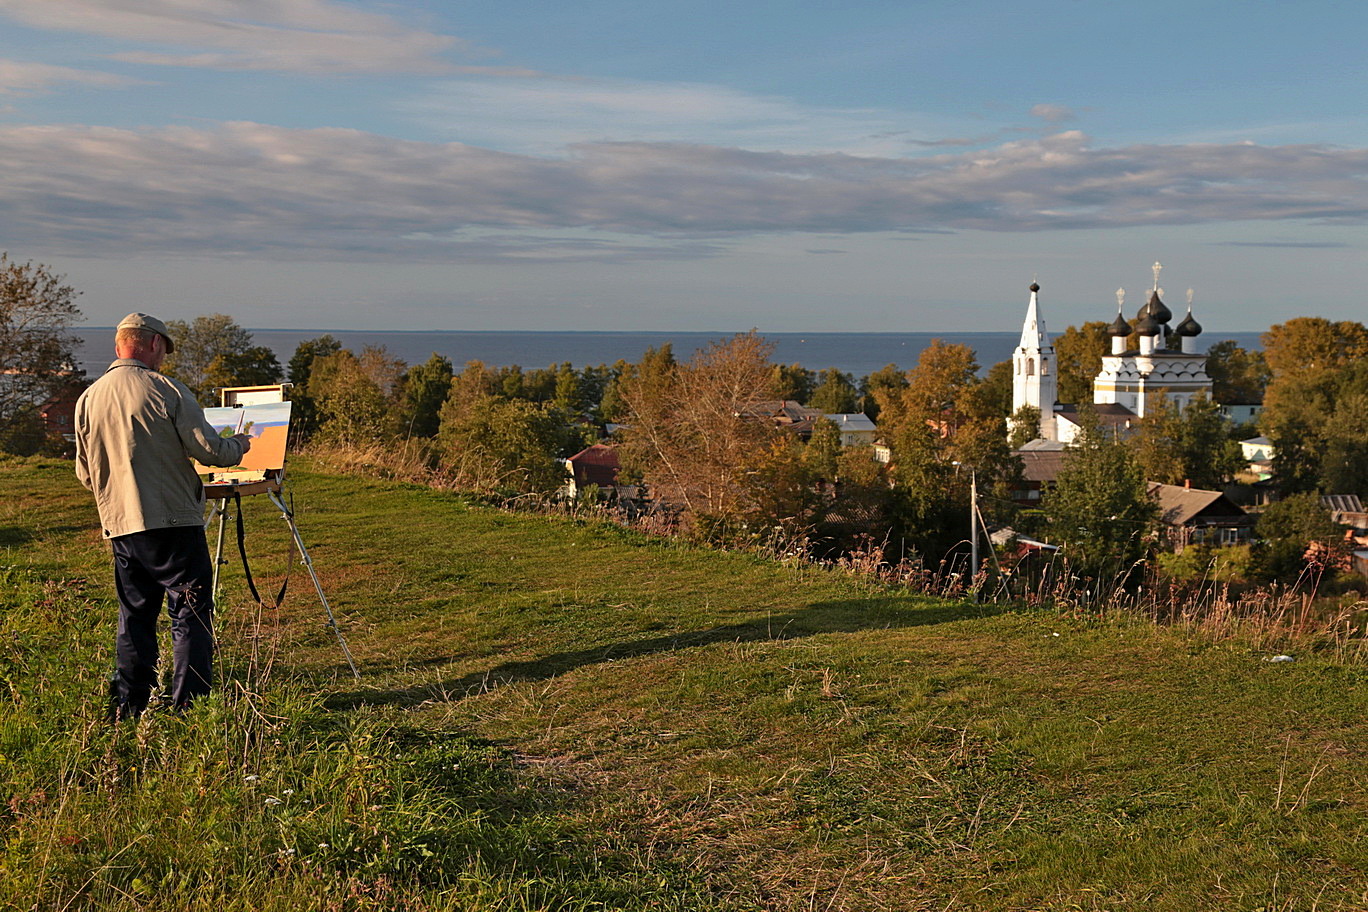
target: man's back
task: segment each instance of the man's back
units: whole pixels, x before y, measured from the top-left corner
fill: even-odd
[[[219,438],[205,420],[202,409],[185,386],[154,371],[133,358],[118,359],[78,400],[76,411],[77,476],[94,493],[105,536],[110,538],[151,529],[202,524],[204,490],[190,463],[191,457],[206,465],[233,466],[242,459],[242,444],[233,438]]]

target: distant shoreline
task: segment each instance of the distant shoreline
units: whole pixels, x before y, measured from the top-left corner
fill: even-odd
[[[531,370],[569,361],[576,369],[623,360],[637,362],[647,349],[670,343],[677,358],[688,359],[696,350],[736,335],[730,332],[477,330],[463,331],[379,331],[320,329],[250,329],[255,343],[271,348],[284,366],[299,343],[329,333],[345,347],[358,351],[366,345],[380,345],[410,365],[422,363],[435,353],[449,358],[458,370],[474,359],[496,368],[516,364]],[[892,363],[905,371],[915,366],[922,352],[935,338],[973,348],[982,371],[1009,357],[1020,340],[1020,330],[1005,332],[827,333],[759,332],[774,345],[773,361],[784,364],[799,364],[815,372],[833,367],[858,379]],[[78,364],[90,377],[98,376],[112,359],[113,327],[83,327],[76,333],[85,340],[78,352]],[[1260,348],[1259,333],[1209,333],[1203,334],[1207,344],[1231,338],[1245,348]]]

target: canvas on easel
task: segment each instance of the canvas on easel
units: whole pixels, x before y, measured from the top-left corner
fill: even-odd
[[[251,448],[239,465],[227,468],[212,468],[196,463],[194,468],[198,474],[212,476],[212,482],[262,480],[269,474],[283,474],[292,403],[282,401],[231,407],[205,408],[205,418],[220,437],[230,437],[245,432],[251,439]]]

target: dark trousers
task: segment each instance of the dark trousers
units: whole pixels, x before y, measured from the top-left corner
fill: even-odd
[[[120,607],[116,640],[116,671],[111,683],[111,699],[117,716],[135,716],[147,708],[152,688],[156,685],[159,654],[157,622],[164,600],[171,625],[173,656],[171,699],[176,708],[186,708],[196,697],[210,692],[214,643],[212,624],[212,566],[202,526],[154,529],[113,538],[115,582]]]

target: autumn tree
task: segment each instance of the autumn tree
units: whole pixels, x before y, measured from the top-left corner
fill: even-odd
[[[707,346],[686,363],[675,363],[669,352],[647,354],[644,360],[622,378],[621,392],[628,409],[627,422],[630,427],[623,442],[627,459],[642,475],[657,498],[678,503],[696,518],[715,517],[726,519],[740,516],[749,505],[745,481],[747,466],[777,430],[757,413],[757,406],[772,397],[771,345],[752,331]]]
[[[890,363],[862,378],[859,385],[862,410],[871,420],[880,420],[880,402],[895,400],[907,384],[906,374],[896,364]]]
[[[1102,359],[1110,350],[1109,324],[1101,321],[1089,321],[1078,327],[1070,326],[1054,340],[1058,401],[1065,403],[1079,404],[1092,401],[1094,380],[1101,369]]]
[[[440,423],[444,423],[454,418],[464,409],[470,408],[488,397],[517,398],[506,393],[508,375],[502,377],[480,360],[472,360],[467,362],[461,372],[454,375],[451,381],[447,400],[441,411]],[[515,376],[523,378],[519,371]]]
[[[962,410],[977,382],[977,360],[968,346],[935,340],[922,352],[917,365],[907,373],[905,386],[883,385],[878,391],[881,429],[893,455],[891,472],[895,485],[892,508],[898,533],[923,553],[937,557],[969,534],[966,520],[971,467],[986,486],[1014,463],[1006,449],[1006,428],[1002,419],[971,417]]]
[[[72,326],[82,318],[75,302],[78,293],[46,265],[11,261],[6,253],[0,253],[0,450],[34,452],[42,442],[42,429],[37,406],[75,379],[75,351],[81,340],[72,335]]]
[[[1363,420],[1354,411],[1368,392],[1368,328],[1357,322],[1304,317],[1276,325],[1263,335],[1265,355],[1272,377],[1266,391],[1258,426],[1274,443],[1274,472],[1279,487],[1286,493],[1313,492],[1368,494],[1368,477],[1354,451],[1362,446],[1362,437],[1356,436]]]

